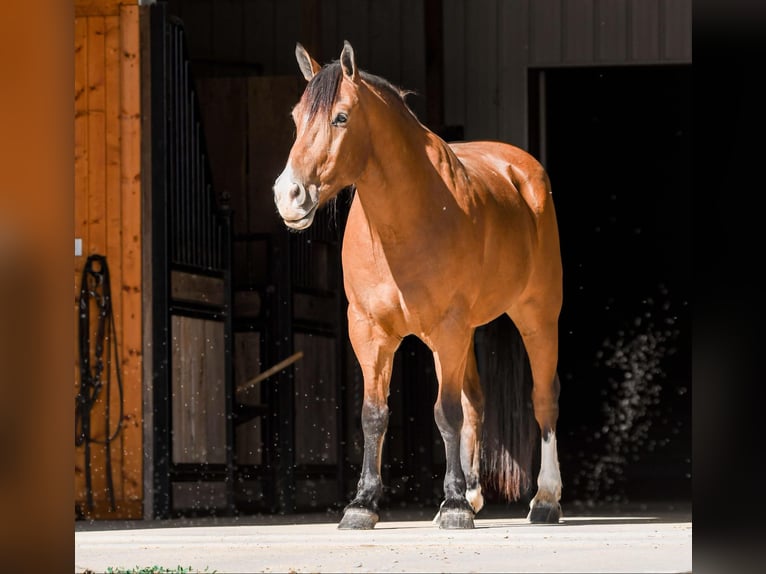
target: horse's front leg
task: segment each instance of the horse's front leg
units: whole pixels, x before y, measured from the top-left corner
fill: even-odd
[[[472,467],[474,452],[471,448],[461,449],[461,435],[464,431],[470,433],[468,429],[464,428],[463,393],[464,381],[468,364],[468,354],[473,351],[471,343],[473,330],[461,329],[450,323],[437,331],[431,338],[435,367],[439,384],[437,399],[434,408],[435,420],[444,441],[445,449],[446,467],[444,481],[444,500],[441,504],[439,512],[435,520],[441,528],[474,528],[474,508],[466,498],[466,478],[461,461],[461,451],[467,467]],[[473,489],[478,485],[471,484]]]
[[[389,413],[387,402],[394,354],[401,340],[388,335],[365,316],[356,313],[349,307],[349,337],[363,373],[364,383],[364,398],[361,417],[364,437],[364,451],[361,475],[358,483],[356,496],[346,507],[338,528],[343,529],[372,529],[378,521],[378,504],[382,491],[381,466],[381,456],[384,438],[388,423]]]

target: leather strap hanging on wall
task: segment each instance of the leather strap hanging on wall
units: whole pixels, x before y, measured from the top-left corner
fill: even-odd
[[[84,446],[85,472],[88,510],[93,510],[93,495],[91,469],[91,442],[105,446],[105,468],[110,511],[115,511],[115,498],[112,473],[111,443],[121,431],[123,415],[123,391],[115,325],[113,317],[109,271],[105,256],[93,254],[88,257],[82,273],[79,303],[79,345],[80,387],[76,399],[75,446]],[[92,436],[91,412],[103,388],[104,389],[105,437],[99,440]],[[110,434],[111,420],[111,384],[112,356],[113,354],[119,395],[119,414],[114,432]],[[95,324],[95,333],[91,332],[90,312],[93,303],[98,314]]]

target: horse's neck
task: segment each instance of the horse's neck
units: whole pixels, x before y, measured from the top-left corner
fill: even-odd
[[[399,235],[406,234],[409,229],[423,234],[424,228],[438,223],[434,216],[457,207],[454,192],[455,179],[464,178],[464,170],[458,159],[446,143],[423,127],[414,117],[402,122],[400,118],[378,118],[378,130],[372,139],[373,152],[367,168],[357,184],[357,192],[370,227],[383,233],[393,230]],[[385,129],[383,122],[389,127],[385,132],[379,131]]]

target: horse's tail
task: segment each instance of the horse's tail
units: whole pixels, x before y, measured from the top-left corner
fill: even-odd
[[[509,501],[518,500],[529,489],[534,449],[539,434],[531,400],[532,380],[528,357],[519,331],[507,316],[503,315],[478,331],[476,350],[479,372],[485,399],[482,448],[481,454],[482,482]]]

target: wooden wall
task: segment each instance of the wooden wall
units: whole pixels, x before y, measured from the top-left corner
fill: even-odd
[[[527,147],[527,73],[530,68],[595,65],[653,65],[691,62],[691,0],[441,0],[442,10],[444,123],[449,126],[463,126],[465,139],[500,139]],[[353,44],[360,67],[416,92],[407,99],[419,118],[425,121],[426,99],[426,26],[439,26],[425,21],[423,0],[170,0],[169,8],[187,24],[191,55],[199,69],[240,69],[263,75],[298,75],[294,54],[295,41],[301,41],[321,64],[338,58],[344,38]]]
[[[691,0],[442,0],[444,33],[444,89],[445,123],[465,126],[465,139],[498,139],[528,147],[528,69],[570,66],[654,65],[691,63]]]
[[[116,503],[116,512],[110,512],[107,505],[104,446],[92,445],[91,459],[95,508],[90,514],[85,507],[84,448],[77,447],[75,461],[75,501],[90,518],[142,518],[142,394],[141,235],[140,110],[139,53],[139,9],[135,0],[104,0],[100,1],[76,0],[75,5],[74,40],[74,80],[75,190],[74,199],[75,237],[82,239],[82,256],[74,257],[74,318],[76,331],[81,275],[87,256],[95,253],[105,255],[111,276],[112,301],[120,363],[113,365],[111,403],[113,429],[119,411],[116,368],[120,368],[124,390],[124,415],[122,431],[111,447]],[[103,391],[92,412],[93,434],[101,440],[105,437]],[[74,393],[79,389],[79,348],[74,348]]]

